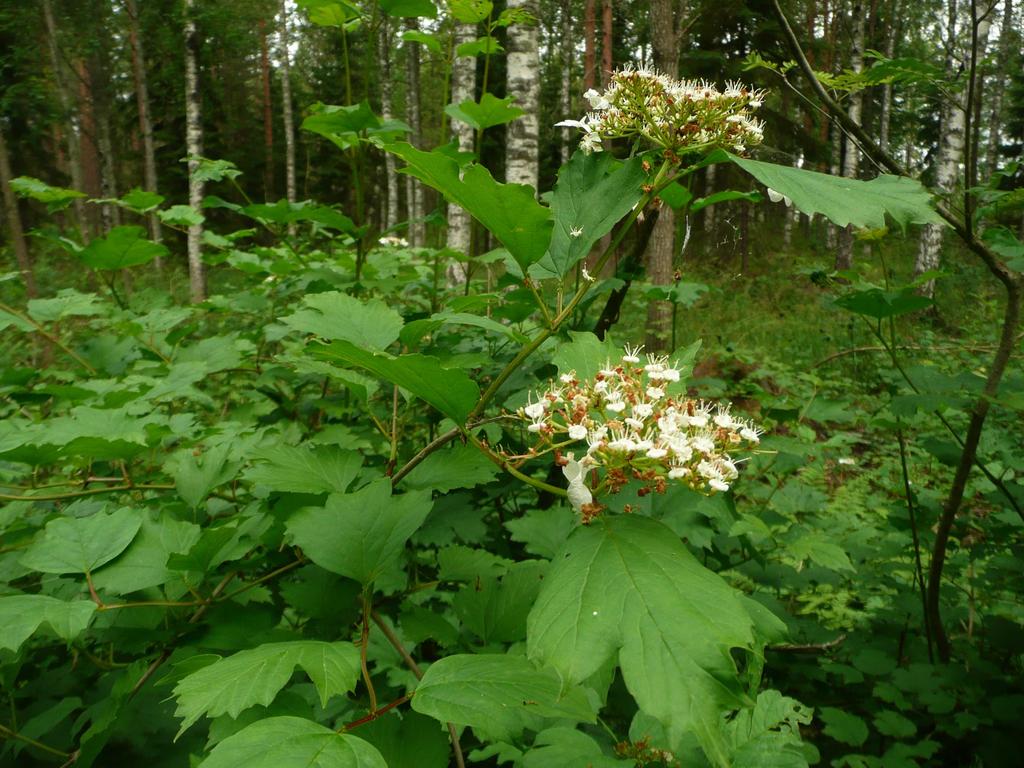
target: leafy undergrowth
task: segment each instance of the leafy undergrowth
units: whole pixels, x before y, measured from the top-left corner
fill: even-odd
[[[599,517],[585,527],[561,497],[563,477],[550,454],[532,455],[533,436],[514,411],[560,376],[594,377],[622,348],[584,332],[595,318],[581,314],[574,332],[553,335],[523,364],[507,365],[536,326],[536,298],[508,273],[439,292],[435,251],[379,246],[365,254],[358,283],[348,223],[301,207],[249,211],[264,223],[311,226],[286,244],[256,245],[250,230],[210,239],[223,290],[195,307],[138,281],[130,292],[115,278],[94,293],[68,287],[0,313],[6,359],[0,408],[0,661],[8,709],[2,759],[8,765],[296,766],[446,766],[460,759],[486,766],[832,766],[1014,765],[1015,718],[1023,703],[1021,571],[1022,373],[1013,367],[990,417],[948,558],[942,608],[959,661],[941,665],[922,618],[922,590],[938,516],[986,358],[986,338],[947,338],[919,315],[913,288],[883,289],[852,273],[839,282],[800,264],[772,300],[770,279],[704,276],[711,290],[688,289],[674,360],[692,397],[732,401],[734,412],[766,430],[730,492],[705,495],[678,483],[656,494],[630,480]],[[92,254],[109,268],[122,248],[109,240]],[[872,334],[897,315],[903,340]],[[701,354],[692,342],[701,328],[713,329]],[[745,319],[726,296],[749,302]],[[794,308],[751,318],[774,303]]]

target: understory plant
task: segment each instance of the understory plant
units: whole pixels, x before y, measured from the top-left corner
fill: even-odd
[[[233,269],[230,288],[196,307],[175,306],[166,294],[118,289],[118,273],[167,253],[138,227],[124,226],[87,244],[52,235],[107,288],[0,306],[0,323],[17,336],[18,365],[5,372],[0,447],[4,543],[0,553],[0,661],[13,719],[0,731],[13,758],[81,766],[129,764],[154,744],[167,745],[156,766],[191,759],[202,768],[440,766],[449,764],[807,766],[818,751],[801,737],[813,712],[777,688],[766,650],[788,644],[781,602],[754,588],[738,562],[708,560],[712,536],[732,537],[748,561],[765,558],[756,544],[777,534],[758,515],[759,491],[794,468],[792,435],[772,434],[778,415],[761,418],[688,380],[700,343],[656,355],[587,332],[585,309],[603,287],[593,276],[707,164],[732,163],[802,210],[863,228],[937,221],[926,192],[911,179],[845,180],[746,158],[762,134],[754,112],[768,96],[733,84],[723,90],[632,68],[616,74],[605,91],[588,95],[595,112],[577,122],[583,141],[542,203],[530,187],[498,183],[481,164],[443,148],[427,152],[372,128],[345,133],[361,151],[389,151],[415,177],[467,211],[499,242],[497,286],[445,292],[436,282],[438,253],[372,240],[339,210],[312,203],[237,205],[251,227],[209,237],[210,262]],[[795,507],[788,564],[838,557],[822,533],[804,538]],[[22,192],[60,208],[75,193],[23,180]],[[351,124],[348,109],[323,109],[316,129],[327,134]],[[229,164],[206,161],[211,182],[234,181]],[[116,203],[138,213],[162,204],[127,195]],[[160,211],[169,226],[187,226],[187,215],[171,206]],[[811,589],[786,596],[807,605],[828,598]]]

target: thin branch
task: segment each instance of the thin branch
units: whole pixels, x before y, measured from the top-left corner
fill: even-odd
[[[56,756],[64,758],[69,758],[73,754],[55,748],[24,735],[3,725],[0,725],[0,737],[21,741],[43,751]]]
[[[398,652],[406,665],[419,681],[423,676],[422,670],[391,628],[376,611],[371,610],[370,616],[373,621],[380,629],[393,648]],[[456,728],[450,721],[447,725],[451,740],[454,759],[458,768],[465,768],[465,761]]]
[[[378,709],[358,719],[344,725],[336,732],[341,733],[346,733],[362,725],[372,721],[378,718],[389,711],[409,701],[412,697],[412,693],[408,693]]]
[[[41,335],[53,344],[61,349],[68,355],[92,374],[96,374],[96,369],[87,361],[65,344],[57,337],[49,332],[38,322],[29,315],[21,312],[0,301],[0,310],[8,313],[32,325],[37,333]]]
[[[111,486],[102,488],[88,489],[60,494],[36,495],[16,495],[0,494],[0,500],[11,501],[49,501],[71,499],[92,495],[116,492],[138,490],[173,490],[177,486],[169,484],[135,484],[131,485]]]
[[[785,644],[771,645],[767,646],[767,650],[783,653],[792,653],[815,654],[825,653],[843,644],[848,636],[844,633],[829,641],[823,643],[811,644]]]

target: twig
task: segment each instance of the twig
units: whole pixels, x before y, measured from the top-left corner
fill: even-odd
[[[767,646],[767,649],[775,652],[786,653],[799,653],[814,654],[825,653],[841,645],[847,639],[847,635],[844,633],[829,641],[823,643],[811,644],[780,644]]]
[[[16,495],[0,494],[0,500],[11,501],[48,501],[69,499],[98,494],[137,490],[173,490],[177,486],[169,484],[136,484],[132,485],[110,486],[102,488],[88,489],[79,491],[60,494],[36,495]]]
[[[368,714],[358,719],[344,725],[336,732],[340,733],[346,733],[362,725],[372,721],[378,718],[382,715],[408,701],[412,698],[412,694],[408,693],[389,703],[383,707],[375,710]]]
[[[72,753],[65,752],[24,735],[5,726],[0,725],[0,737],[21,741],[50,754],[64,758],[72,757]]]
[[[394,632],[375,610],[370,610],[370,616],[373,621],[381,630],[385,637],[402,658],[406,665],[419,681],[423,676],[422,670]],[[458,768],[465,768],[465,761],[456,729],[454,723],[448,722],[447,727],[450,735],[454,759]]]
[[[32,325],[37,332],[53,344],[61,349],[78,363],[88,370],[91,374],[96,374],[96,369],[87,361],[66,345],[58,338],[46,330],[40,323],[33,319],[30,315],[23,313],[4,303],[0,302],[0,310],[8,313]]]

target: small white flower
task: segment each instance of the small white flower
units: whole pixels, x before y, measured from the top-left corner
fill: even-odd
[[[569,119],[563,120],[555,124],[555,127],[560,127],[579,128],[589,133],[592,129],[585,118],[582,120],[577,120]]]
[[[690,440],[690,445],[693,450],[706,455],[714,452],[715,446],[714,441],[709,437],[701,435],[695,437]]]
[[[770,187],[766,189],[770,202],[777,203],[781,201],[785,203],[786,207],[791,207],[792,203],[791,199],[787,196],[783,195]]]
[[[575,372],[570,372],[568,373],[562,374],[559,378],[562,383],[566,384],[570,384],[574,381],[575,377]]]
[[[571,238],[579,238],[583,233],[583,227],[570,227],[569,234]]]
[[[655,459],[660,459],[665,457],[668,453],[666,449],[657,447],[655,447],[648,450],[646,454],[648,458]]]
[[[626,405],[624,401],[619,400],[615,400],[610,402],[606,404],[606,409],[615,413],[620,413],[625,410]]]
[[[646,396],[652,400],[658,400],[665,396],[665,392],[663,389],[653,386],[649,386],[646,390]]]
[[[631,427],[636,430],[641,430],[644,425],[643,421],[632,417],[627,417],[624,421],[625,424]]]
[[[838,464],[843,465],[847,465],[851,466],[856,464],[855,459],[848,457],[844,457],[839,459],[838,460]]]
[[[653,406],[649,403],[639,403],[633,406],[633,413],[636,418],[643,419],[649,418],[653,413]]]
[[[584,280],[588,282],[595,282],[596,278],[595,278],[590,274],[585,266],[581,268],[581,273]]]
[[[580,512],[583,506],[593,502],[593,497],[591,492],[584,482],[585,471],[580,462],[574,460],[574,454],[568,453],[566,464],[562,467],[563,473],[568,482],[567,495],[570,503],[575,511]]]
[[[587,133],[583,138],[580,145],[585,154],[589,154],[593,152],[601,152],[603,148],[601,142],[601,138],[599,134],[595,132]]]
[[[528,404],[523,410],[525,416],[533,420],[543,419],[547,406],[546,400],[541,400],[537,402]]]
[[[688,476],[692,473],[689,468],[681,466],[674,466],[669,470],[668,475],[669,479],[680,479]]]
[[[708,485],[715,490],[719,491],[724,492],[729,490],[729,484],[722,480],[716,479],[712,479],[708,481]]]
[[[588,432],[586,427],[581,424],[573,424],[569,426],[568,435],[572,440],[582,440],[587,438]]]
[[[631,347],[627,344],[625,348],[625,353],[622,358],[622,361],[634,364],[640,363],[640,359],[639,355],[643,348],[642,346]]]
[[[735,423],[732,417],[728,412],[723,410],[714,416],[714,421],[716,425],[724,429],[728,429],[734,426]]]
[[[743,427],[740,431],[740,437],[749,442],[756,443],[760,443],[760,438],[761,430],[757,428],[748,425]],[[841,459],[839,463],[843,463]]]
[[[527,430],[532,433],[539,433],[542,429],[544,425],[543,422],[534,422],[527,426]]]

